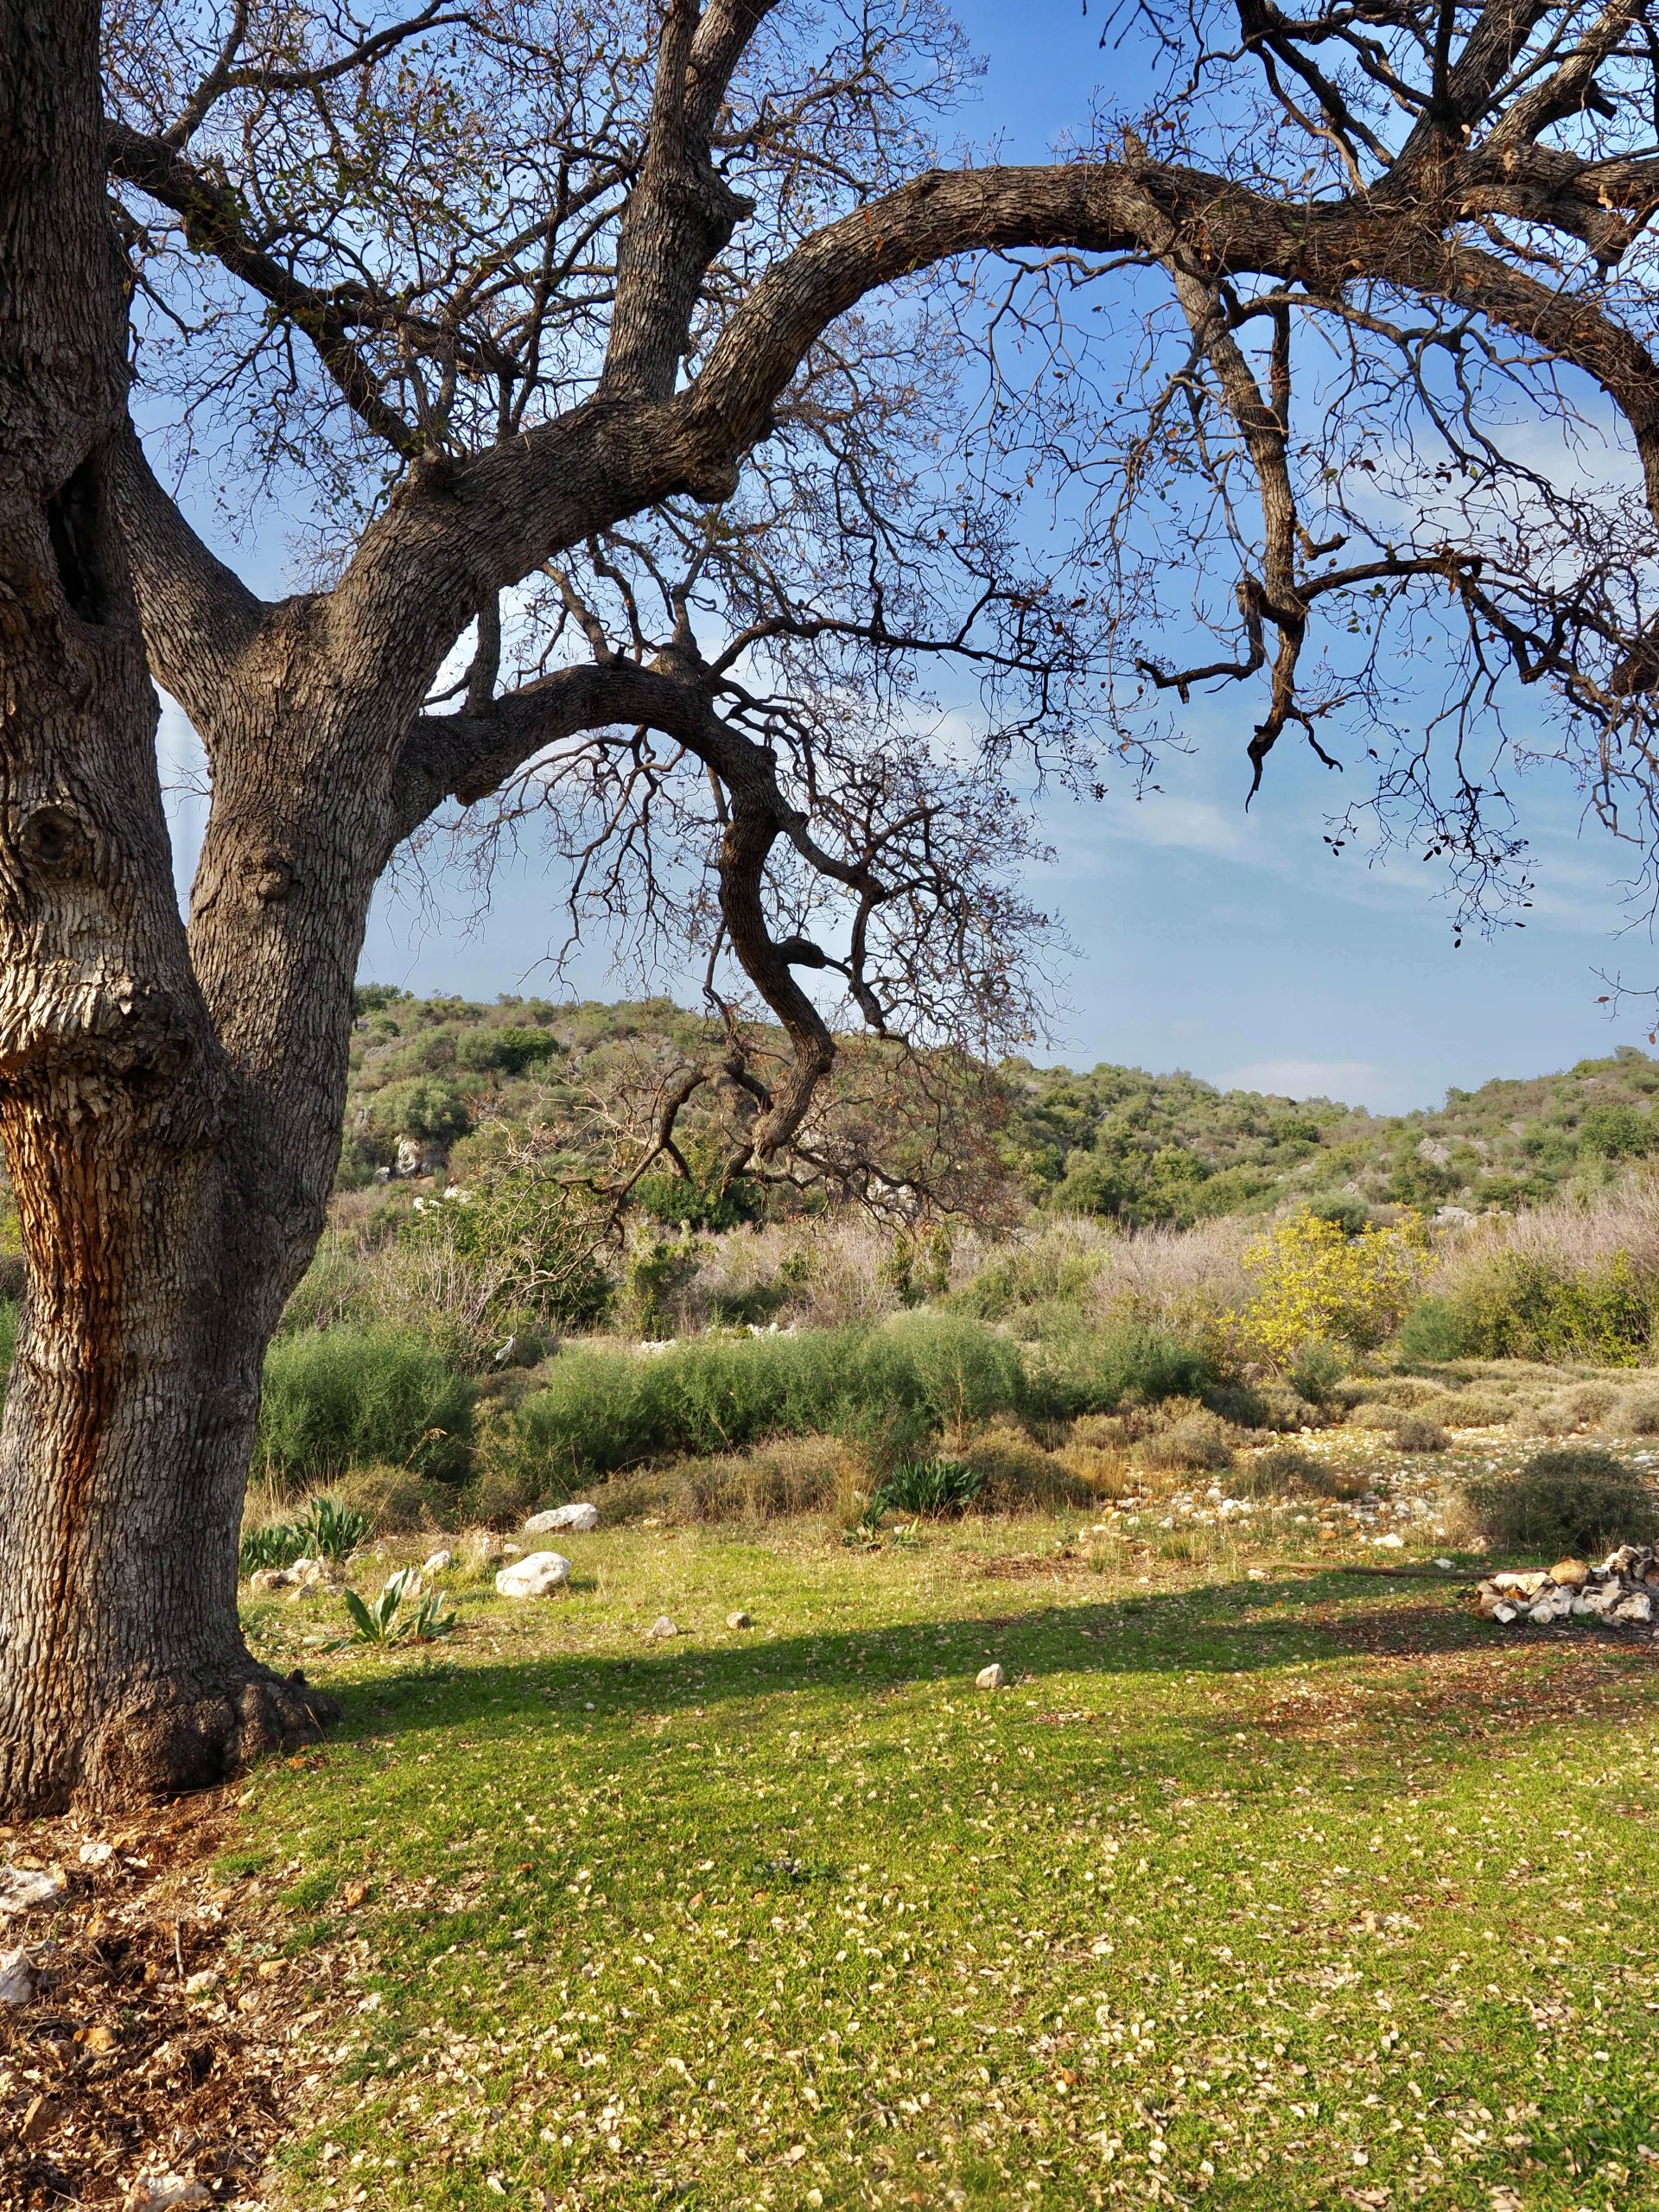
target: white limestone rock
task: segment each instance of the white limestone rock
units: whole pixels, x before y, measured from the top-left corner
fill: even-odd
[[[531,1536],[559,1532],[591,1533],[600,1526],[599,1509],[590,1502],[575,1502],[532,1515],[524,1524],[524,1533]]]
[[[569,1582],[572,1564],[562,1555],[550,1550],[531,1553],[499,1570],[494,1578],[497,1592],[507,1598],[519,1599],[547,1596],[563,1589]]]
[[[60,1872],[41,1868],[22,1868],[0,1864],[0,1920],[54,1901],[65,1886],[65,1878]]]

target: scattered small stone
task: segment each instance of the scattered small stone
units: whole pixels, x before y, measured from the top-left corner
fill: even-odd
[[[533,1515],[524,1523],[524,1534],[534,1535],[562,1531],[589,1533],[598,1529],[600,1522],[599,1509],[590,1502],[575,1502]]]
[[[218,1986],[219,1975],[215,1970],[209,1968],[194,1973],[187,1977],[184,1983],[186,1995],[195,1996],[207,1995]]]
[[[976,1688],[983,1690],[996,1690],[1007,1687],[1007,1676],[1001,1662],[993,1662],[979,1671],[976,1678]]]
[[[1589,1578],[1590,1569],[1586,1563],[1573,1557],[1567,1557],[1557,1562],[1549,1571],[1550,1579],[1559,1586],[1576,1591],[1582,1589]]]
[[[1452,1559],[1445,1557],[1437,1557],[1432,1563],[1438,1568],[1447,1571],[1453,1571],[1455,1567],[1455,1563]]]
[[[21,1948],[0,1952],[0,2005],[17,2006],[28,2004],[34,1996],[34,1981],[27,1949]]]
[[[676,1637],[680,1633],[673,1619],[665,1614],[658,1617],[646,1632],[647,1639],[664,1640]]]
[[[55,1900],[64,1885],[64,1878],[60,1872],[41,1868],[22,1868],[0,1865],[0,1919]]]
[[[532,1552],[501,1569],[495,1576],[495,1586],[499,1593],[508,1598],[527,1598],[544,1596],[568,1585],[572,1564],[562,1555],[551,1551]]]
[[[432,1553],[423,1563],[419,1571],[422,1576],[435,1575],[448,1572],[453,1564],[453,1553],[447,1548],[439,1548]]]
[[[738,1610],[733,1611],[727,1616],[726,1624],[728,1630],[741,1630],[750,1628],[753,1624],[751,1616],[745,1611]]]
[[[1390,1532],[1374,1538],[1374,1547],[1392,1549],[1403,1549],[1406,1540],[1396,1532]]]
[[[94,1867],[105,1864],[114,1854],[114,1846],[107,1841],[98,1840],[83,1843],[79,1847],[78,1856],[82,1864]]]

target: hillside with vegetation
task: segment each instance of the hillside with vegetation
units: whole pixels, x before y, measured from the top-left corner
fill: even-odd
[[[822,1128],[849,1157],[885,1148],[884,1167],[912,1184],[920,1207],[1008,1221],[1035,1209],[1147,1226],[1269,1213],[1299,1201],[1357,1200],[1369,1206],[1510,1211],[1605,1187],[1659,1146],[1659,1061],[1630,1046],[1555,1072],[1449,1091],[1442,1107],[1390,1117],[1331,1100],[1222,1090],[1184,1071],[1161,1075],[1103,1062],[1087,1072],[1009,1058],[988,1071],[951,1061],[917,1062],[859,1039],[831,1088]],[[347,1190],[398,1177],[400,1141],[404,1170],[470,1169],[507,1156],[516,1135],[538,1132],[537,1160],[563,1170],[613,1168],[648,1122],[651,1100],[675,1071],[709,1056],[710,1025],[665,999],[607,1005],[504,996],[492,1006],[366,985],[360,991],[341,1182]],[[668,1221],[716,1227],[857,1193],[835,1179],[747,1192],[714,1191],[721,1117],[733,1103],[728,1084],[689,1109],[683,1175],[669,1161],[639,1190],[639,1210]],[[883,1114],[882,1096],[905,1087],[906,1114]]]

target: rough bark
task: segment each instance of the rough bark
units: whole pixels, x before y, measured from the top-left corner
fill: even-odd
[[[112,472],[126,385],[120,273],[104,208],[94,0],[0,0],[0,415],[7,430],[0,460],[0,1133],[19,1203],[27,1271],[24,1316],[0,1435],[0,1802],[16,1810],[187,1789],[219,1778],[264,1745],[316,1729],[322,1701],[252,1662],[237,1625],[234,1558],[261,1357],[284,1262],[238,1203],[238,1087],[198,989],[174,894],[155,756],[156,707],[113,497]]]

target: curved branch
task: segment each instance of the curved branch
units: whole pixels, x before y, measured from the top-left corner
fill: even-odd
[[[199,728],[205,729],[214,696],[223,691],[258,635],[270,609],[199,537],[153,472],[130,422],[115,443],[113,479],[151,672],[183,705]]]

